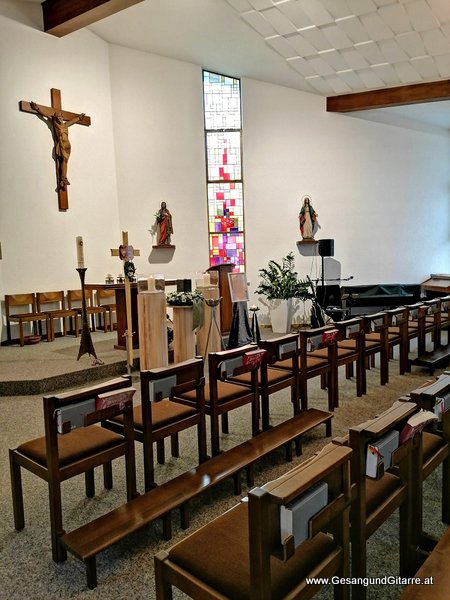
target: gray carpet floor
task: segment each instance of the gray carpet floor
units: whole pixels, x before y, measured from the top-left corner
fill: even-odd
[[[7,450],[43,434],[42,395],[14,396],[1,397],[0,428],[0,501],[2,509],[0,516],[0,600],[109,599],[155,599],[153,557],[155,553],[170,546],[237,503],[240,498],[233,495],[232,481],[227,482],[192,502],[191,527],[186,531],[182,531],[177,514],[173,518],[173,539],[169,542],[162,540],[162,527],[160,521],[151,525],[99,555],[97,559],[98,586],[94,591],[87,590],[84,564],[70,556],[64,564],[54,564],[51,557],[47,488],[45,482],[26,471],[22,472],[26,523],[23,532],[14,531]],[[343,369],[339,372],[340,404],[333,418],[333,435],[344,435],[350,426],[367,420],[391,405],[398,397],[418,387],[431,378],[426,371],[416,368],[408,376],[399,376],[397,359],[390,362],[390,383],[382,388],[379,384],[379,369],[368,370],[368,395],[357,399],[355,381],[346,379]],[[65,530],[69,531],[125,502],[124,463],[120,458],[114,462],[114,489],[107,491],[103,489],[101,469],[96,474],[97,496],[88,500],[84,494],[84,477],[78,477],[63,483],[63,514]],[[395,513],[368,541],[369,566],[368,573],[371,577],[398,576],[398,517]],[[281,451],[260,462],[255,469],[255,485],[261,485],[285,472],[327,444],[322,426],[305,437],[302,457],[294,459],[294,463],[287,464]],[[195,466],[197,453],[194,433],[182,432],[180,436],[180,459],[171,458],[167,444],[167,463],[156,467],[156,481],[161,483]],[[425,482],[424,521],[426,531],[439,536],[447,529],[440,521],[440,498],[441,474],[440,469]],[[250,412],[247,406],[230,413],[230,433],[222,436],[221,444],[225,450],[250,437]],[[289,393],[281,391],[271,397],[271,420],[274,425],[291,416]],[[397,599],[401,589],[400,585],[382,586],[371,585],[368,589],[368,599]],[[326,394],[315,379],[310,384],[310,406],[327,410]],[[143,492],[142,446],[136,444],[138,491]],[[322,589],[316,597],[324,600],[333,598],[332,587]],[[139,389],[138,375],[133,372],[133,384]],[[174,599],[186,598],[183,594],[175,590]],[[214,539],[210,550],[214,552]]]

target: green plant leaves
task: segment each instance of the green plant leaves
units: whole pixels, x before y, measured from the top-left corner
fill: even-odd
[[[298,278],[298,274],[295,270],[295,260],[293,252],[291,252],[281,259],[281,263],[274,260],[270,260],[267,267],[259,270],[261,282],[255,292],[256,294],[266,296],[268,300],[281,299],[298,298],[304,300],[312,298],[311,285],[309,281],[304,281]]]

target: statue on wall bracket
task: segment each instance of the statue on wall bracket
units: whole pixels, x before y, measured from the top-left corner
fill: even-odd
[[[314,241],[314,236],[317,231],[320,227],[318,220],[318,215],[312,206],[310,196],[306,195],[302,198],[303,203],[301,209],[299,213],[299,220],[300,230],[302,237],[304,241]]]
[[[176,247],[171,244],[171,237],[173,233],[173,225],[172,216],[167,207],[166,202],[162,201],[159,209],[155,214],[155,225],[152,231],[157,232],[157,244],[152,247],[154,248],[172,248]]]

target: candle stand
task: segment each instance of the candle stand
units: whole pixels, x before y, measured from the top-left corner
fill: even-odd
[[[79,352],[77,360],[79,360],[83,355],[87,353],[95,358],[94,364],[103,364],[103,362],[97,357],[92,340],[88,323],[87,316],[85,290],[85,274],[88,268],[77,268],[80,277],[82,296],[82,328]]]

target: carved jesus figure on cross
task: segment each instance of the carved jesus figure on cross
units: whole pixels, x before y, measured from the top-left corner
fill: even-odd
[[[67,111],[62,109],[61,96],[60,90],[53,88],[51,90],[51,106],[44,106],[34,102],[20,101],[19,106],[20,110],[32,114],[36,114],[44,120],[49,126],[52,132],[54,143],[54,158],[56,166],[57,190],[60,210],[68,210],[68,200],[67,187],[69,183],[67,176],[68,161],[71,153],[71,147],[68,130],[71,125],[76,124],[88,126],[91,124],[90,118],[83,113],[79,114]]]
[[[52,122],[55,145],[55,155],[58,165],[58,187],[64,191],[70,183],[67,178],[67,166],[71,151],[71,146],[68,135],[68,127],[83,120],[85,113],[76,116],[75,118],[65,121],[61,112],[55,111],[51,117],[47,117],[41,110],[39,106],[35,102],[31,101],[30,106],[41,116],[46,120]]]

